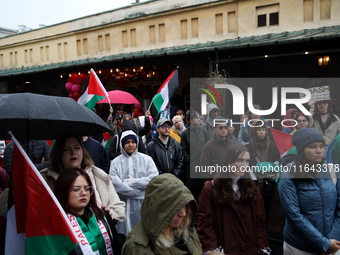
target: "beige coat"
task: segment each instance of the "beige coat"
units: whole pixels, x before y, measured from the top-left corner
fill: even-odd
[[[95,184],[99,195],[103,205],[110,209],[110,213],[112,214],[113,218],[121,222],[125,222],[125,202],[121,201],[114,188],[111,181],[111,177],[102,170],[95,166],[86,169],[92,171],[96,183]],[[54,190],[55,183],[59,175],[58,173],[52,171],[47,167],[40,172],[42,176],[52,190]]]

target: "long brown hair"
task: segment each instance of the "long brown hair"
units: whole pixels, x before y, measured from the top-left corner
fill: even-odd
[[[266,121],[256,121],[258,122],[252,124],[250,128],[251,142],[253,150],[256,154],[260,161],[261,162],[263,162],[267,160],[269,145],[268,127],[267,126],[265,122]],[[265,128],[266,132],[264,139],[259,139],[257,135],[257,130],[261,129],[259,128]]]
[[[62,159],[64,147],[67,139],[70,138],[76,138],[79,143],[82,149],[83,153],[83,159],[81,163],[81,168],[84,169],[93,165],[93,162],[91,158],[83,144],[82,140],[83,139],[74,133],[64,133],[56,139],[50,154],[49,164],[49,168],[53,171],[59,173],[61,173],[64,169],[63,165],[62,164]]]
[[[71,212],[68,200],[74,183],[78,176],[84,176],[89,186],[93,186],[89,176],[84,170],[76,168],[70,168],[64,170],[59,176],[56,182],[54,190],[55,195],[61,205],[67,214],[69,213],[79,217],[80,215]],[[89,202],[85,208],[88,215],[87,219],[89,219],[90,213],[90,206],[92,210],[97,219],[101,218],[103,216],[103,212],[97,205],[95,197],[95,193],[98,190],[94,190],[94,193],[90,197]]]
[[[249,204],[253,203],[256,199],[259,193],[258,188],[255,183],[251,178],[249,172],[246,172],[244,176],[238,180],[237,184],[239,185],[239,189],[240,195],[238,198],[238,202],[244,202]],[[228,204],[230,200],[238,196],[234,191],[232,187],[232,178],[217,178],[214,187],[216,191],[217,202],[221,204]],[[227,147],[226,154],[227,156],[225,160],[223,165],[228,166],[232,163],[236,162],[238,156],[248,151],[247,147],[242,144],[234,143]]]

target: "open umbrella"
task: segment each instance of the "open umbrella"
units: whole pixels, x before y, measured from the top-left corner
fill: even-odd
[[[12,131],[17,139],[30,140],[51,140],[55,139],[60,135],[66,132],[73,132],[81,136],[87,136],[99,134],[105,132],[111,131],[110,127],[96,114],[87,108],[79,104],[72,99],[64,97],[48,96],[30,93],[16,93],[12,94],[0,94],[0,139],[12,139],[7,131]]]
[[[111,105],[112,104],[133,104],[140,105],[140,102],[131,94],[127,92],[119,90],[112,90],[114,91],[109,91],[108,93]],[[98,102],[98,104],[105,103],[109,103],[108,99],[106,98]]]

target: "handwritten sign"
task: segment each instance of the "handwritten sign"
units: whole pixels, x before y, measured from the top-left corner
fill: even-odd
[[[317,87],[308,88],[308,89],[311,93],[311,100],[317,101],[330,100],[330,88],[328,84],[327,86],[323,86]],[[302,98],[306,97],[306,95],[302,93],[300,93],[300,98]]]

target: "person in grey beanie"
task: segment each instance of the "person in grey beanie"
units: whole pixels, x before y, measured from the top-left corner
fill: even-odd
[[[315,254],[333,254],[340,249],[340,230],[339,226],[340,220],[340,185],[338,173],[331,174],[325,158],[325,142],[322,134],[315,130],[310,128],[305,128],[295,132],[292,139],[292,144],[296,146],[298,154],[295,158],[295,162],[291,163],[289,171],[285,170],[282,175],[279,187],[279,191],[282,209],[285,217],[284,240],[284,255]]]

